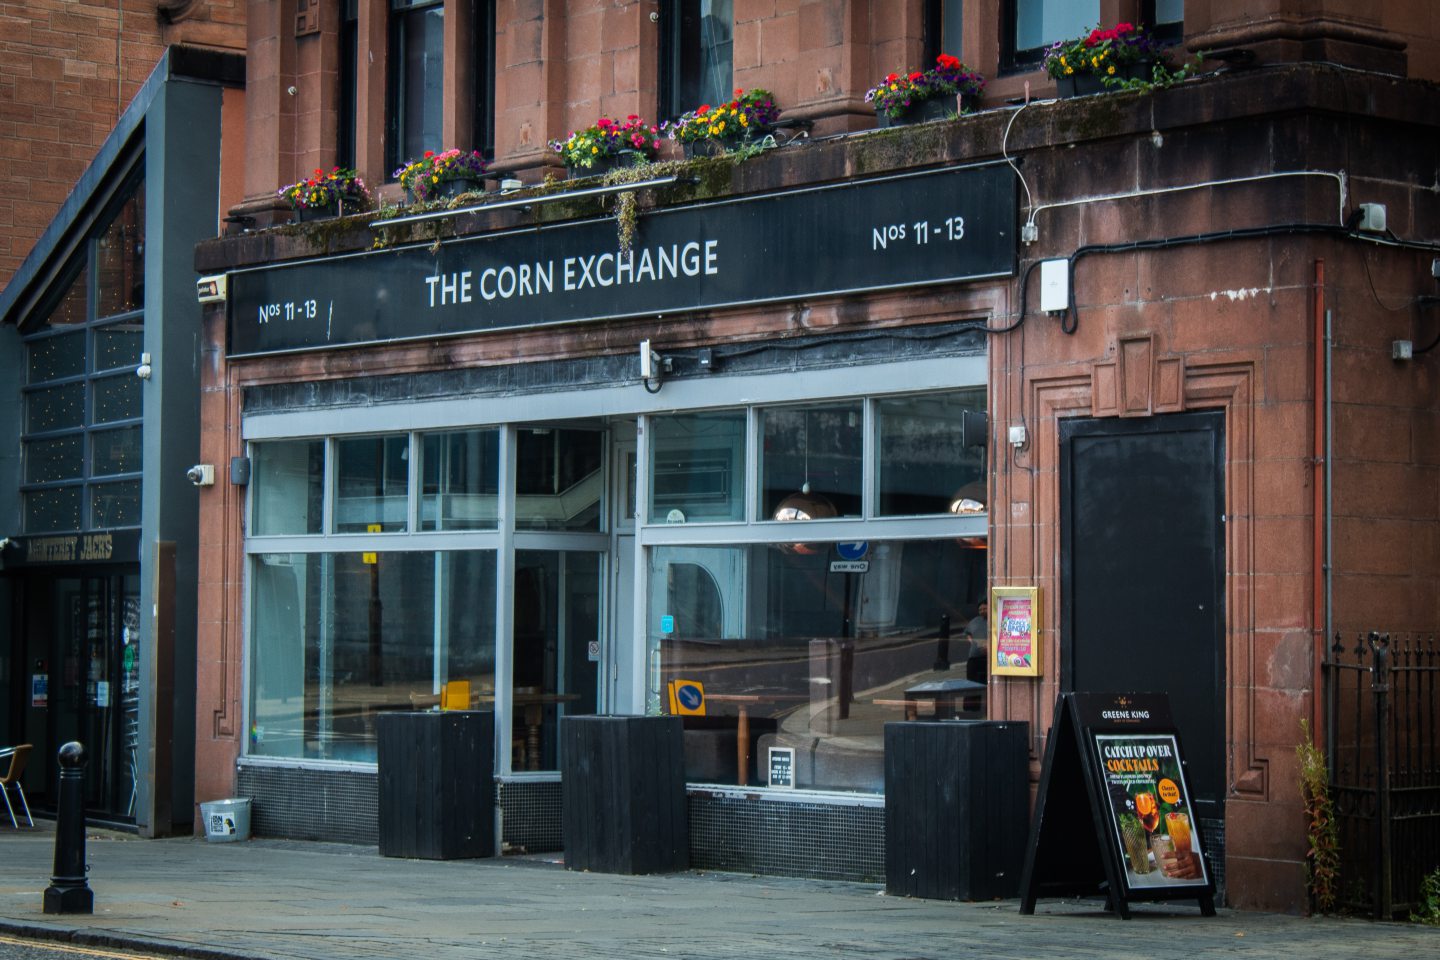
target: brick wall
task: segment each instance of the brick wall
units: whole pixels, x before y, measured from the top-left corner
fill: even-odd
[[[24,0],[0,0],[0,285],[7,283],[85,169],[169,43],[184,42],[243,50],[244,3],[239,0],[169,0],[176,22],[162,24],[154,0]]]

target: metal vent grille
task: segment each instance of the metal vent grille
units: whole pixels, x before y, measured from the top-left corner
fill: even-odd
[[[884,882],[884,808],[879,806],[844,806],[698,793],[689,795],[691,868],[865,882]]]
[[[355,771],[325,771],[298,768],[241,765],[237,773],[237,795],[251,798],[251,827],[253,835],[283,838],[378,845],[378,779],[376,773]]]
[[[562,824],[562,784],[558,781],[502,781],[497,784],[498,801],[502,812],[502,838],[507,851],[533,853],[559,851],[563,849]]]

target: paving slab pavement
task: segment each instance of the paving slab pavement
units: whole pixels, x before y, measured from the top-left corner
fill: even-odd
[[[94,915],[45,916],[40,901],[53,867],[53,832],[39,823],[34,831],[0,829],[0,932],[208,958],[283,958],[287,960],[557,958],[865,958],[869,960],[918,960],[924,958],[1211,958],[1338,960],[1440,957],[1440,928],[1331,918],[1315,919],[1225,910],[1207,919],[1191,904],[1139,905],[1128,922],[1106,914],[1100,901],[1042,900],[1034,917],[1020,916],[1017,901],[962,903],[885,896],[877,885],[697,872],[641,877],[574,872],[553,863],[514,858],[438,862],[381,858],[373,847],[263,839],[217,844],[198,838],[151,840],[109,831],[91,831],[87,845]]]

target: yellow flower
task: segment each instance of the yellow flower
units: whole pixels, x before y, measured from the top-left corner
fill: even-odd
[[[1067,76],[1073,74],[1073,68],[1067,66],[1065,69],[1065,73]]]
[[[1113,64],[1107,67],[1107,74],[1112,75],[1115,73],[1115,67]]]
[[[592,146],[591,151],[592,154],[598,154],[598,146]]]

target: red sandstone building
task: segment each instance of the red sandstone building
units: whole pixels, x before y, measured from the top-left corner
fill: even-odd
[[[361,3],[249,5],[245,196],[232,231],[197,248],[197,271],[226,278],[228,301],[203,311],[201,459],[219,478],[201,492],[196,797],[251,796],[259,833],[374,842],[377,715],[431,705],[452,680],[495,711],[498,835],[513,849],[559,849],[561,719],[583,713],[677,713],[674,684],[701,681],[707,715],[685,720],[691,863],[704,867],[870,879],[884,873],[884,723],[929,713],[919,685],[970,679],[959,638],[992,587],[1038,588],[1038,675],[992,675],[960,712],[1028,724],[1032,776],[1038,777],[1059,692],[1165,691],[1187,748],[1193,815],[1227,902],[1242,907],[1306,909],[1305,838],[1295,753],[1303,722],[1325,729],[1320,667],[1333,632],[1433,630],[1436,619],[1435,315],[1440,31],[1423,1],[1366,9],[1297,0],[902,2]],[[539,185],[562,172],[545,144],[604,115],[670,118],[735,88],[765,87],[808,133],[738,163],[663,164],[633,190],[638,217],[628,253],[619,253],[614,184]],[[414,222],[402,207],[320,226],[287,226],[274,192],[314,168],[352,162],[392,205],[401,198],[391,172],[422,149],[493,151],[493,171],[533,187]],[[1165,89],[1061,99],[1037,63],[1049,42],[1120,20],[1152,22],[1183,57],[1206,52],[1200,75]],[[957,119],[880,131],[863,94],[885,74],[918,66],[948,50],[990,78],[978,110]],[[774,747],[794,750],[794,789],[769,788],[763,761]]]

